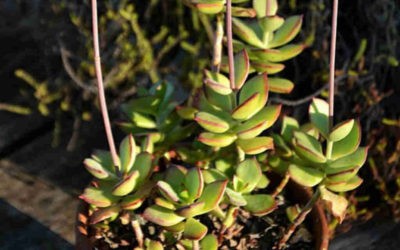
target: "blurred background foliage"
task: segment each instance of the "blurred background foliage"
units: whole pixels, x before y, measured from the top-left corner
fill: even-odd
[[[360,173],[365,181],[361,187],[349,195],[352,202],[346,222],[336,230],[344,232],[356,221],[364,221],[376,216],[390,216],[400,220],[400,89],[400,45],[400,3],[396,0],[356,0],[340,2],[336,72],[337,77],[335,119],[340,120],[358,117],[362,123],[364,144],[370,147],[368,166]],[[75,131],[83,122],[98,118],[94,73],[89,0],[2,0],[0,4],[0,78],[2,86],[0,93],[0,110],[26,115],[31,114],[45,116],[54,121],[54,145],[56,145],[60,131],[65,128],[66,120],[73,121]],[[101,47],[105,82],[113,118],[120,117],[119,105],[160,80],[166,80],[175,86],[177,97],[181,102],[190,91],[202,82],[202,71],[210,62],[214,27],[212,17],[190,10],[179,0],[151,0],[147,1],[125,0],[99,0]],[[304,24],[299,40],[305,41],[308,47],[302,54],[289,62],[283,76],[293,80],[296,85],[292,93],[283,97],[276,94],[271,96],[270,101],[284,103],[284,113],[297,117],[300,121],[305,118],[307,106],[311,99],[318,94],[327,95],[330,32],[331,4],[329,0],[280,0],[280,15],[304,14]],[[334,220],[331,227],[337,227]]]

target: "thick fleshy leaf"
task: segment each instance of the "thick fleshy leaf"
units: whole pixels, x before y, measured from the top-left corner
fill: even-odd
[[[143,202],[150,193],[151,192],[154,185],[154,183],[152,182],[147,182],[143,184],[142,184],[137,191],[136,191],[131,195],[124,196],[120,202],[121,207],[125,210],[134,210],[138,208],[142,205]]]
[[[263,104],[261,107],[260,97],[260,93],[255,93],[246,100],[239,104],[239,106],[233,110],[232,115],[233,118],[237,120],[245,120],[250,118],[251,117],[261,109],[263,108]]]
[[[274,16],[276,13],[278,9],[278,5],[277,0],[253,0],[253,8],[256,10],[257,14],[257,18],[261,18],[267,16]]]
[[[106,179],[113,175],[109,172],[98,162],[92,159],[88,158],[84,160],[84,163],[85,167],[89,173],[90,173],[95,177],[99,179]]]
[[[281,17],[276,15],[272,16],[268,16],[261,18],[258,19],[260,25],[264,31],[265,32],[273,32],[278,29],[282,26],[285,20]]]
[[[199,240],[203,238],[207,233],[208,230],[207,227],[197,220],[192,218],[190,218],[186,221],[183,235],[183,237],[192,240]]]
[[[150,117],[143,114],[137,112],[133,112],[131,116],[131,120],[135,126],[142,128],[151,129],[156,128],[157,126],[156,122],[151,118]]]
[[[218,242],[217,238],[213,235],[212,234],[208,234],[200,241],[200,245],[201,249],[213,250],[217,250],[218,248]]]
[[[229,133],[223,134],[218,134],[206,132],[199,134],[198,140],[203,143],[209,146],[216,147],[224,147],[228,146],[233,143],[236,139],[237,138],[235,134],[227,134]]]
[[[216,14],[222,11],[224,7],[224,1],[222,0],[200,0],[202,1],[198,1],[198,3],[194,4],[197,9],[203,13],[208,14]]]
[[[288,60],[296,56],[302,52],[305,46],[302,44],[291,44],[282,47],[278,49],[255,49],[252,51],[253,53],[259,60],[273,62],[280,62]]]
[[[256,16],[256,12],[255,10],[251,8],[247,8],[239,7],[232,6],[232,16],[239,17],[245,17],[252,18]]]
[[[255,114],[259,112],[266,105],[268,98],[268,89],[269,91],[268,82],[268,78],[266,74],[262,74],[262,75],[255,76],[245,83],[240,92],[239,97],[239,105],[240,105],[246,102],[253,96],[256,94],[259,94],[258,99],[258,103],[256,109],[251,112],[253,114],[250,117]]]
[[[349,168],[345,168],[334,173],[327,174],[326,179],[327,182],[332,183],[338,183],[345,182],[349,180],[355,176],[358,173],[359,167],[347,167]]]
[[[273,140],[271,137],[267,137],[263,136],[264,137],[257,137],[250,139],[239,139],[237,140],[237,144],[245,153],[249,155],[253,155],[261,153],[267,150],[275,148],[274,147]]]
[[[240,192],[237,192],[229,188],[226,189],[226,194],[229,199],[230,203],[235,206],[244,206],[248,203],[246,201]]]
[[[284,116],[283,118],[281,130],[281,134],[283,139],[287,142],[291,142],[291,140],[293,136],[293,132],[299,129],[299,124],[297,120],[293,118],[288,116]]]
[[[175,210],[176,208],[175,204],[174,204],[170,201],[166,199],[160,197],[156,197],[154,200],[154,203],[159,206],[172,210]]]
[[[185,226],[185,222],[183,221],[179,223],[172,226],[166,227],[164,227],[164,229],[170,232],[177,233],[182,233],[184,230]]]
[[[147,220],[161,226],[166,226],[166,227],[175,225],[177,224],[185,219],[185,217],[182,217],[175,214],[174,211],[166,208],[155,205],[154,205],[147,208],[146,209],[143,214],[143,217]]]
[[[256,47],[263,48],[264,46],[262,39],[263,35],[263,31],[258,22],[254,20],[250,21],[246,20],[247,21],[237,18],[233,17],[232,20],[233,32],[244,41],[251,45],[255,46]]]
[[[295,131],[293,134],[295,139],[294,142],[295,149],[298,154],[303,158],[304,158],[312,162],[321,163],[327,162],[326,161],[326,157],[323,155],[321,143],[316,139],[312,136],[300,131]]]
[[[293,153],[292,151],[281,136],[277,134],[272,134],[272,135],[274,142],[275,149],[279,154],[280,155],[284,157],[290,157]]]
[[[229,112],[233,109],[233,103],[232,99],[233,93],[226,95],[222,95],[216,92],[210,88],[206,87],[206,91],[205,92],[207,97],[207,101],[211,104],[215,106],[211,108],[211,109],[215,110],[217,106],[219,108],[217,109],[222,109],[222,111]],[[210,112],[208,113],[218,114],[216,113],[206,109],[200,108],[200,110]],[[218,113],[222,113],[224,112],[219,111]],[[225,118],[222,115],[221,118]]]
[[[326,169],[327,174],[331,173],[335,173],[339,170],[342,170],[346,168],[353,167],[360,167],[365,163],[367,156],[368,148],[366,147],[360,147],[353,153],[344,157],[338,159],[334,161],[329,163]]]
[[[216,133],[221,133],[226,132],[229,128],[229,123],[224,120],[216,116],[206,112],[200,112],[196,113],[195,118],[194,120],[201,126],[205,129],[211,132]]]
[[[91,156],[91,158],[101,164],[102,167],[106,170],[111,173],[115,173],[115,167],[112,159],[111,154],[109,151],[101,150],[95,150],[95,151]]]
[[[232,93],[232,89],[230,87],[230,81],[226,76],[219,73],[213,72],[206,70],[205,73],[206,78],[204,82],[208,87],[212,89],[216,92],[222,95],[227,95],[231,93]]]
[[[348,201],[343,197],[335,194],[329,191],[323,187],[320,187],[321,197],[327,204],[330,211],[339,221],[340,224],[344,219],[346,214],[346,210],[348,205]]]
[[[193,120],[195,116],[195,114],[199,111],[195,108],[191,107],[185,107],[177,106],[176,109],[178,115],[182,118],[188,120]]]
[[[270,182],[270,180],[263,174],[262,174],[260,179],[258,183],[257,184],[256,188],[261,189],[263,189],[267,187]]]
[[[123,196],[128,194],[134,190],[136,186],[138,177],[139,177],[139,173],[138,171],[134,171],[128,175],[122,180],[114,186],[112,193],[114,195],[119,196]]]
[[[271,195],[261,194],[257,194],[253,195],[244,195],[245,200],[247,201],[247,206],[246,204],[245,209],[252,213],[253,215],[260,216],[266,215],[276,209],[277,205],[274,199]]]
[[[147,152],[142,152],[137,155],[137,156],[134,164],[132,168],[134,171],[138,171],[139,173],[138,179],[137,180],[138,184],[140,184],[144,182],[150,175],[152,171],[152,155]]]
[[[121,171],[124,173],[128,173],[132,167],[135,161],[136,155],[136,144],[132,134],[131,134],[124,138],[124,139],[121,143],[119,148],[119,152],[121,167]]]
[[[100,209],[95,211],[90,217],[90,224],[96,224],[107,219],[117,216],[121,210],[119,206],[110,206],[112,207],[102,208]]]
[[[139,112],[145,114],[156,115],[158,106],[160,104],[161,100],[158,98],[154,96],[146,96],[148,97],[143,97],[135,99],[121,105],[122,110],[131,120],[132,118],[132,113],[135,112]]]
[[[184,167],[179,165],[175,165],[170,167],[166,170],[165,181],[166,182],[173,187],[174,190],[178,190],[182,189],[183,179],[184,181],[187,171],[188,170]]]
[[[110,206],[118,200],[118,197],[113,196],[108,190],[104,189],[100,189],[93,187],[89,187],[84,190],[84,193],[79,197],[82,199],[86,202],[93,205],[97,207],[108,207]]]
[[[339,141],[334,142],[333,144],[332,151],[332,155],[331,159],[334,160],[348,155],[354,152],[358,147],[360,143],[361,139],[361,129],[359,121],[356,121],[353,125],[353,127],[347,136],[343,139]]]
[[[285,209],[286,214],[289,220],[289,221],[293,223],[297,217],[300,213],[301,211],[300,207],[296,204],[297,205],[290,206]]]
[[[300,130],[305,133],[311,136],[312,136],[318,140],[319,138],[319,132],[312,123],[306,123],[302,125],[301,124]]]
[[[309,112],[310,120],[312,123],[320,132],[325,138],[328,138],[329,132],[329,106],[327,102],[321,99],[315,98],[314,98],[311,104],[310,103]]]
[[[269,89],[271,92],[283,94],[287,94],[291,92],[293,90],[294,86],[293,82],[287,79],[276,77],[270,77],[269,80]]]
[[[150,250],[164,250],[164,249],[163,245],[159,242],[157,241],[149,240],[148,244],[147,242],[147,248],[145,249]]]
[[[179,215],[184,217],[189,218],[202,214],[203,214],[204,202],[196,202],[189,205],[185,206],[184,206],[176,210],[175,213]]]
[[[234,58],[235,74],[235,88],[237,89],[241,89],[241,88],[245,82],[249,73],[250,65],[249,58],[247,53],[245,49],[243,49],[243,50],[236,54]]]
[[[324,173],[314,168],[299,166],[291,163],[288,169],[290,177],[296,182],[300,184],[301,185],[308,187],[312,187],[318,184],[322,181],[324,177]]]
[[[209,212],[210,211],[214,209],[219,203],[223,197],[224,191],[225,193],[226,186],[228,182],[227,180],[223,181],[216,181],[205,186],[205,187],[201,196],[198,200],[198,202],[204,202],[203,213]]]
[[[286,19],[283,25],[276,31],[272,40],[268,45],[269,48],[272,48],[280,46],[285,44],[289,42],[294,39],[295,36],[299,33],[302,23],[303,16],[301,15],[295,15],[297,16],[292,16]]]
[[[200,168],[191,168],[187,173],[184,180],[185,186],[187,189],[189,193],[189,197],[193,200],[199,198],[203,190],[204,186],[203,174],[202,173]]]
[[[160,180],[156,184],[161,193],[165,198],[174,202],[178,202],[180,201],[180,197],[170,184],[164,181]]]
[[[217,181],[225,180],[228,178],[222,172],[216,169],[208,168],[210,169],[206,169],[202,170],[203,175],[204,179],[204,182],[208,184],[212,182]]]
[[[236,169],[236,175],[243,181],[245,186],[242,190],[236,190],[242,193],[247,193],[251,192],[255,188],[261,177],[262,173],[260,166],[258,162],[255,158],[251,159],[247,159],[239,163]]]
[[[355,176],[348,180],[349,181],[341,182],[326,182],[326,187],[330,190],[336,192],[345,192],[350,191],[355,189],[361,185],[363,181],[361,178],[356,175]]]
[[[280,63],[275,63],[258,60],[252,60],[251,63],[251,65],[257,72],[271,74],[275,74],[281,72],[285,67],[285,65]]]
[[[251,118],[247,121],[237,127],[235,130],[239,139],[248,139],[253,138],[257,136],[274,124],[279,116],[281,109],[282,105],[268,105],[261,110]]]
[[[351,131],[354,125],[354,119],[352,119],[343,122],[337,125],[333,128],[331,133],[329,135],[329,139],[332,141],[339,141],[345,138]]]

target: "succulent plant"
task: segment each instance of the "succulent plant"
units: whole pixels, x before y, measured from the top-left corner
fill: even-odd
[[[114,218],[123,210],[134,210],[140,207],[151,189],[152,183],[148,181],[152,170],[152,156],[147,151],[140,152],[135,143],[133,136],[129,135],[121,142],[119,155],[120,165],[114,166],[110,153],[106,151],[96,151],[91,158],[84,159],[84,164],[86,168],[95,178],[94,185],[86,188],[80,198],[93,206],[96,210],[91,217],[90,223],[95,224],[107,219]]]
[[[185,107],[181,107],[178,114],[187,119],[193,119],[202,127],[207,131],[200,134],[198,140],[207,145],[218,148],[223,148],[235,143],[239,150],[242,154],[255,155],[273,147],[273,141],[271,137],[263,136],[259,136],[263,131],[272,126],[277,119],[281,109],[281,105],[266,105],[268,99],[269,83],[268,78],[266,74],[257,75],[246,81],[249,71],[249,66],[247,54],[245,50],[235,55],[235,64],[240,65],[235,72],[236,75],[234,88],[232,90],[228,79],[225,75],[215,72],[205,71],[204,91],[199,92],[195,102],[191,106]]]
[[[312,102],[309,109],[309,114],[311,123],[300,126],[294,118],[288,117],[284,117],[282,124],[281,135],[274,135],[274,141],[277,154],[269,158],[269,165],[281,173],[287,171],[292,179],[303,186],[310,187],[318,186],[322,198],[330,203],[331,211],[341,222],[344,218],[347,202],[344,198],[331,192],[344,192],[352,190],[361,185],[362,180],[357,174],[359,170],[366,161],[368,148],[364,147],[359,147],[361,139],[361,128],[359,122],[354,119],[347,120],[338,124],[329,131],[328,103],[321,99],[315,98]]]
[[[208,229],[195,217],[209,212],[215,209],[223,197],[228,180],[219,180],[205,185],[202,172],[199,168],[194,168],[188,169],[182,166],[172,166],[167,169],[163,178],[157,182],[156,186],[161,196],[154,199],[155,204],[149,207],[144,211],[143,215],[145,219],[163,227],[167,230],[174,232],[182,232],[184,238],[197,241],[202,239],[207,233]]]

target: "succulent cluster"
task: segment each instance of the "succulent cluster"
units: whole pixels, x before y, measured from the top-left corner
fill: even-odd
[[[86,169],[96,178],[93,186],[87,188],[81,197],[92,205],[91,224],[107,224],[116,219],[118,214],[127,213],[143,218],[142,225],[158,225],[159,235],[146,238],[143,246],[143,236],[135,230],[138,249],[159,249],[175,247],[179,249],[218,249],[225,229],[234,225],[241,211],[254,216],[264,216],[278,208],[276,197],[282,190],[283,186],[272,194],[267,189],[269,181],[266,175],[270,170],[287,175],[294,181],[305,187],[315,187],[314,201],[320,197],[328,203],[333,215],[343,220],[347,205],[346,199],[332,192],[345,192],[358,187],[362,181],[356,174],[365,161],[367,149],[360,147],[361,128],[357,121],[349,120],[331,128],[327,102],[315,98],[309,107],[310,123],[300,126],[294,118],[283,117],[281,134],[266,134],[266,130],[275,124],[281,112],[282,106],[268,104],[269,92],[289,93],[294,85],[288,80],[269,76],[284,68],[278,63],[297,55],[304,47],[300,45],[286,45],[300,32],[301,16],[295,16],[285,20],[277,16],[277,2],[273,0],[253,0],[251,9],[247,0],[236,0],[233,13],[234,32],[242,41],[235,41],[236,54],[233,59],[234,69],[234,83],[223,73],[225,66],[221,63],[221,69],[205,70],[202,88],[196,89],[184,105],[180,105],[173,99],[174,89],[169,83],[160,83],[122,107],[129,121],[118,123],[126,132],[142,138],[137,147],[131,134],[121,142],[118,166],[114,166],[109,153],[102,151],[85,160]],[[189,5],[208,14],[218,14],[224,12],[225,0],[202,0],[194,2],[184,1]],[[301,214],[299,206],[292,206],[286,210],[290,220],[294,221]],[[209,221],[219,221],[219,229],[210,229]],[[198,164],[201,160],[207,164]]]

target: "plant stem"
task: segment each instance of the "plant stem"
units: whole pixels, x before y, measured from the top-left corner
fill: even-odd
[[[97,0],[92,0],[92,29],[93,35],[94,57],[97,81],[99,101],[104,124],[106,134],[111,154],[114,166],[117,168],[119,165],[119,160],[116,149],[112,132],[111,125],[108,113],[106,100],[104,91],[104,87],[101,66],[101,62],[99,45],[98,28],[97,5]]]
[[[133,219],[131,222],[131,225],[135,233],[136,239],[138,243],[138,247],[142,248],[143,246],[143,232],[137,219]]]
[[[223,19],[222,14],[218,14],[216,17],[216,28],[214,38],[213,50],[212,69],[213,72],[219,72],[222,54],[222,42],[224,33],[223,28]]]
[[[320,193],[319,189],[316,189],[315,193],[313,195],[306,205],[303,207],[300,213],[296,218],[292,224],[288,227],[285,233],[279,242],[278,245],[277,249],[282,249],[285,247],[286,243],[290,238],[298,226],[303,223],[306,217],[311,211],[314,205],[320,197]]]
[[[231,0],[227,0],[226,3],[226,26],[227,40],[228,54],[229,68],[229,72],[230,86],[232,90],[235,90],[235,82],[234,61],[233,48],[232,27],[232,23],[231,4]]]
[[[335,67],[336,46],[337,28],[338,4],[338,0],[333,0],[332,26],[331,38],[330,59],[330,65],[329,86],[329,124],[330,130],[331,130],[333,126],[334,106],[334,95]]]
[[[197,240],[193,240],[192,242],[192,246],[193,250],[200,250],[199,241]]]
[[[286,172],[284,177],[280,183],[276,188],[272,194],[270,195],[274,197],[275,197],[279,194],[280,194],[287,184],[290,179],[290,176],[288,172]]]

